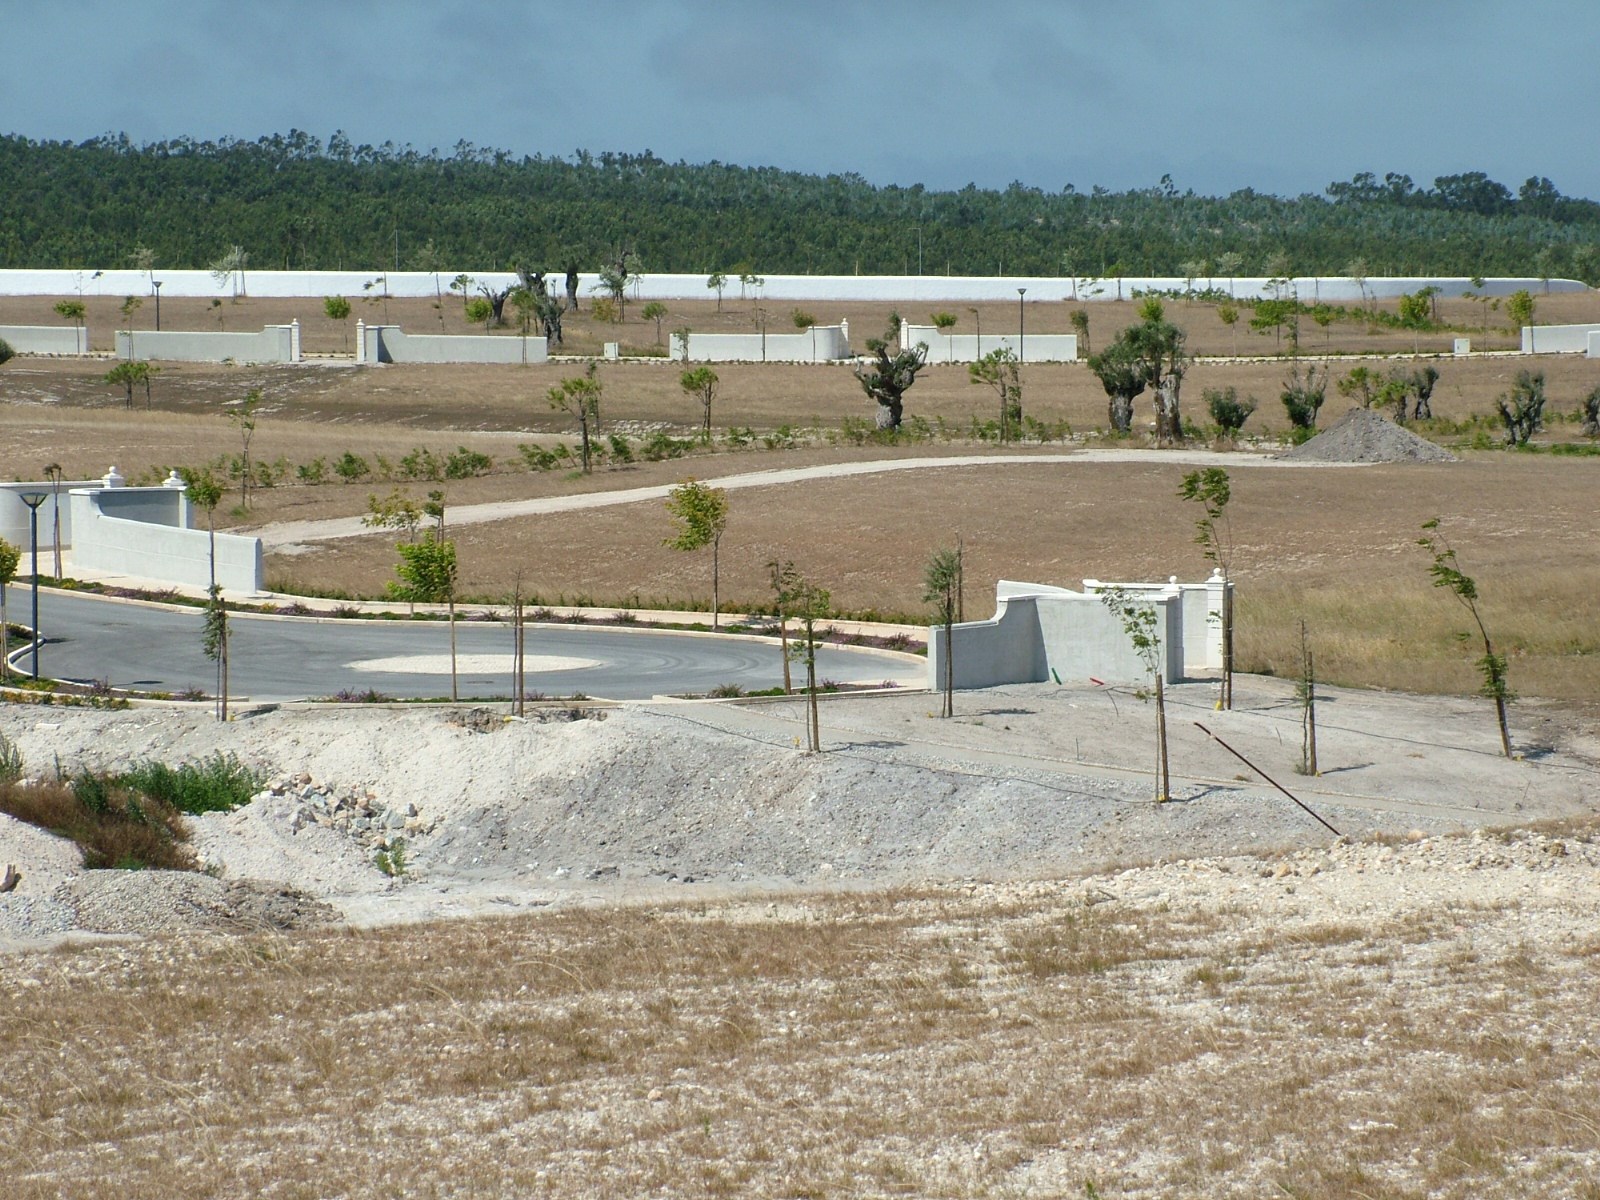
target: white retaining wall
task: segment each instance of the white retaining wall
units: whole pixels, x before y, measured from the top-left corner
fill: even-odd
[[[0,339],[8,343],[18,354],[57,355],[83,355],[88,353],[89,337],[86,326],[0,326]]]
[[[546,363],[549,357],[547,339],[542,336],[528,336],[406,334],[399,326],[371,325],[357,322],[356,363]]]
[[[1027,302],[1117,299],[1119,285],[1116,279],[1041,277],[768,275],[758,293],[762,299],[790,301],[887,301],[927,303],[962,301],[1017,301],[1017,288],[1027,288]],[[269,297],[381,296],[432,297],[446,289],[460,268],[437,272],[327,272],[249,271],[219,283],[207,270],[156,271],[164,296],[223,297],[242,295]],[[151,295],[152,275],[141,270],[0,270],[0,295],[103,296]],[[1244,299],[1296,292],[1302,300],[1358,302],[1364,294],[1352,280],[1342,277],[1299,277],[1284,285],[1272,285],[1263,277],[1215,277],[1192,280],[1196,289],[1210,285]],[[1390,298],[1433,285],[1449,296],[1471,289],[1490,296],[1506,296],[1519,289],[1545,291],[1546,281],[1533,277],[1491,278],[1479,289],[1467,277],[1390,277],[1365,280],[1365,297]],[[630,299],[714,299],[706,284],[707,274],[645,274],[629,292]],[[1182,277],[1123,277],[1119,286],[1125,300],[1136,290],[1183,290],[1186,282]],[[503,288],[520,282],[512,271],[465,271],[475,282]],[[1549,293],[1586,291],[1587,286],[1578,280],[1552,279],[1547,282]],[[599,280],[596,272],[580,274],[580,295],[589,298]],[[736,279],[724,291],[724,305],[742,304]]]
[[[934,326],[913,325],[902,321],[900,339],[901,345],[908,347],[920,344],[927,348],[926,357],[930,363],[947,362],[973,363],[984,355],[1002,348],[1010,350],[1013,355],[1025,354],[1018,360],[1032,363],[1078,361],[1078,335],[1042,334],[947,334]]]
[[[258,333],[195,331],[116,331],[115,355],[120,359],[193,362],[292,363],[301,361],[298,321],[288,325],[266,326]]]
[[[1588,354],[1591,334],[1600,332],[1600,325],[1594,324],[1570,325],[1522,326],[1521,331],[1521,351],[1526,354],[1537,353],[1569,353]]]
[[[707,334],[690,332],[686,351],[682,339],[675,336],[672,340],[671,357],[677,361],[730,362],[829,362],[851,357],[847,321],[837,326],[817,326],[800,333]]]
[[[207,530],[193,528],[194,514],[180,481],[170,480],[166,486],[151,488],[81,489],[72,490],[73,568],[202,587],[211,583],[210,536]],[[217,582],[225,589],[251,593],[263,590],[263,560],[261,539],[218,532],[215,536]]]
[[[996,616],[987,621],[962,623],[953,627],[955,687],[971,688],[1021,682],[1046,682],[1056,675],[1064,682],[1097,679],[1105,682],[1144,683],[1149,678],[1117,615],[1108,610],[1095,590],[1110,586],[1086,580],[1086,591],[1001,580],[998,584]],[[1215,585],[1124,585],[1133,596],[1157,610],[1161,643],[1160,669],[1166,682],[1177,682],[1186,670],[1220,666],[1220,582]],[[929,632],[928,677],[930,689],[940,690],[944,687],[945,639],[943,626],[933,626]],[[1207,605],[1216,602],[1214,649]],[[1190,629],[1198,633],[1198,644],[1191,647]]]

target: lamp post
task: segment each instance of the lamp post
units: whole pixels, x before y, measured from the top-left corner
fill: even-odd
[[[164,281],[152,281],[152,287],[154,291],[155,301],[155,331],[159,332],[161,328],[160,307],[160,298],[161,294],[160,290]]]
[[[1017,370],[1018,388],[1018,405],[1019,411],[1021,394],[1020,375],[1023,362],[1025,358],[1025,332],[1024,299],[1027,287],[1018,287],[1019,305],[1019,340]],[[1009,413],[1003,413],[1002,420],[1002,441]],[[1021,436],[1020,423],[1019,417],[1019,437]]]
[[[39,677],[39,646],[42,639],[39,628],[39,576],[38,553],[38,511],[49,494],[41,491],[28,491],[20,494],[19,498],[30,509],[30,531],[32,574],[32,649],[31,653],[32,676],[36,681]]]
[[[1024,312],[1024,299],[1027,287],[1018,287],[1017,291],[1019,298],[1019,346],[1018,357],[1019,367],[1025,358],[1025,335]]]

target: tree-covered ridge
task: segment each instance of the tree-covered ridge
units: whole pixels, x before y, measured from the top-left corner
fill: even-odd
[[[1357,260],[1370,275],[1493,274],[1600,277],[1600,203],[1562,196],[1547,178],[1530,178],[1517,193],[1479,173],[1442,177],[1426,190],[1406,176],[1361,174],[1318,195],[1281,198],[1245,189],[1220,198],[1181,192],[1166,177],[1155,187],[1125,191],[1063,189],[1053,194],[1015,182],[1004,190],[875,186],[855,174],[819,176],[768,168],[666,162],[650,153],[520,157],[459,142],[450,153],[354,144],[338,132],[326,142],[297,130],[252,141],[182,139],[138,145],[119,135],[74,144],[0,135],[0,267],[121,267],[143,246],[159,268],[203,268],[235,244],[246,249],[255,268],[383,269],[467,269],[593,266],[628,248],[638,269],[698,273],[740,264],[777,273],[923,273],[1109,276],[1147,274],[1207,276],[1338,273]]]

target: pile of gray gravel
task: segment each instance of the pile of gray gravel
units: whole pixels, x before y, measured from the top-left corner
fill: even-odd
[[[1459,460],[1452,453],[1398,425],[1376,412],[1359,407],[1352,409],[1326,430],[1280,457],[1288,460],[1354,463],[1420,462],[1453,462]]]

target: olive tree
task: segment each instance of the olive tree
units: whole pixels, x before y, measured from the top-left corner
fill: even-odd
[[[1124,588],[1112,587],[1101,593],[1102,602],[1118,619],[1153,685],[1157,724],[1156,787],[1156,803],[1164,803],[1170,799],[1170,789],[1163,673],[1161,666],[1161,638],[1158,628],[1158,615],[1154,606],[1139,603]],[[1152,693],[1141,688],[1138,694],[1141,699],[1147,699]]]
[[[902,421],[904,397],[914,383],[918,373],[927,365],[925,345],[903,348],[891,354],[888,346],[897,336],[900,325],[899,313],[891,313],[888,330],[882,338],[869,338],[866,344],[873,357],[870,365],[864,368],[858,365],[853,371],[867,395],[879,406],[877,422],[879,428],[898,429]]]
[[[943,626],[944,634],[944,668],[942,718],[953,717],[954,668],[953,626],[956,622],[961,570],[960,554],[956,549],[946,548],[936,551],[925,566],[923,600],[933,605],[936,623]]]
[[[719,380],[717,373],[709,366],[702,365],[682,372],[679,380],[681,389],[689,396],[699,401],[702,406],[701,441],[709,443],[711,439],[711,425],[712,407],[716,396]]]
[[[1507,758],[1513,757],[1508,728],[1507,705],[1514,697],[1508,686],[1506,656],[1496,651],[1478,608],[1479,594],[1475,581],[1460,570],[1456,551],[1439,531],[1440,521],[1435,517],[1422,526],[1424,534],[1417,542],[1433,557],[1429,570],[1435,587],[1449,590],[1470,614],[1483,646],[1483,655],[1476,661],[1482,678],[1480,694],[1494,701],[1502,749]]]
[[[1496,400],[1497,410],[1507,428],[1506,445],[1517,447],[1525,446],[1533,434],[1543,427],[1542,413],[1546,402],[1545,379],[1543,371],[1531,372],[1522,369],[1517,375],[1510,390]]]
[[[663,540],[665,546],[683,552],[695,552],[709,547],[712,552],[712,627],[718,629],[720,610],[719,570],[720,541],[726,528],[729,506],[726,490],[695,481],[691,478],[671,489],[665,503],[668,512],[677,524],[675,535]]]
[[[998,441],[1007,442],[1010,428],[1015,428],[1019,441],[1021,436],[1022,404],[1022,391],[1019,365],[1015,354],[1009,347],[1003,346],[969,364],[969,383],[976,385],[987,385],[996,391],[999,407]]]
[[[591,424],[598,430],[602,389],[595,364],[591,362],[583,376],[565,378],[547,391],[547,403],[552,410],[566,412],[578,422],[580,434],[582,471],[586,474],[591,471]]]
[[[1233,689],[1233,605],[1230,572],[1234,545],[1227,510],[1231,495],[1229,476],[1223,468],[1211,467],[1188,473],[1183,476],[1178,494],[1181,499],[1200,503],[1203,514],[1196,522],[1195,544],[1202,546],[1205,558],[1220,570],[1223,582],[1221,605],[1222,676],[1217,709],[1232,709]]]
[[[206,513],[208,531],[210,579],[204,613],[202,648],[206,656],[217,664],[216,710],[219,721],[227,721],[229,698],[229,626],[227,606],[216,578],[215,511],[223,496],[223,485],[207,470],[187,473],[185,493],[190,502]]]
[[[459,699],[458,687],[455,601],[457,580],[457,559],[455,543],[444,536],[444,511],[441,493],[433,493],[427,511],[436,518],[436,527],[426,532],[420,540],[400,543],[396,548],[401,558],[395,569],[397,579],[387,586],[390,596],[414,605],[418,603],[447,604],[451,667],[451,699]]]

